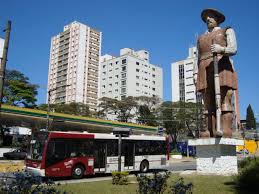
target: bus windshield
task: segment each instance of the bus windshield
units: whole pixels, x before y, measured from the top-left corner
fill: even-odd
[[[44,149],[45,143],[48,137],[48,132],[35,132],[31,141],[30,152],[28,158],[30,159],[37,160],[41,160],[42,158],[43,151]]]

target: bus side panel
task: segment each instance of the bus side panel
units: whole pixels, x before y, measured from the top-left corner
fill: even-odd
[[[72,175],[72,169],[78,164],[83,165],[85,169],[85,175],[87,174],[89,175],[94,174],[94,165],[93,167],[94,162],[94,158],[92,157],[87,158],[85,157],[76,157],[74,158],[69,158],[59,162],[46,168],[46,176],[49,177],[67,177]]]
[[[46,168],[45,173],[47,178],[48,177],[60,177],[71,176],[71,171],[73,163],[73,160],[69,159],[64,159],[66,160],[63,160],[47,167]]]
[[[136,156],[135,159],[135,170],[139,170],[140,169],[140,165],[143,160],[147,160],[149,163],[149,169],[155,168],[159,168],[163,167],[167,165],[166,161],[165,163],[167,156],[165,155],[144,155],[142,156]]]

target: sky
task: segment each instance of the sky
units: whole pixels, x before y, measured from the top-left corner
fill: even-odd
[[[233,57],[234,65],[238,75],[240,109],[241,119],[245,119],[247,107],[250,103],[259,121],[259,64],[258,60],[259,48],[259,1],[253,0],[242,1],[228,0],[218,0],[214,1],[210,0],[182,0],[180,1],[172,0],[80,0],[10,0],[6,1],[2,0],[0,8],[0,37],[4,38],[4,29],[8,20],[12,20],[12,28],[9,49],[7,67],[9,69],[15,69],[20,71],[30,78],[30,82],[39,85],[38,103],[45,103],[46,98],[50,45],[51,37],[63,31],[63,26],[68,24],[74,21],[78,21],[98,30],[103,33],[102,48],[102,54],[110,54],[115,56],[119,56],[119,50],[126,47],[136,50],[144,49],[150,52],[150,62],[163,68],[164,78],[164,101],[171,100],[171,63],[187,58],[188,54],[188,48],[196,44],[196,36],[204,33],[206,29],[206,25],[202,22],[200,15],[201,11],[206,8],[214,8],[219,10],[226,16],[226,20],[221,26],[230,26],[235,30],[237,39],[238,49],[237,55]]]

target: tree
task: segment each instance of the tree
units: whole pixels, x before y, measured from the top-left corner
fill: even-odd
[[[138,105],[138,112],[137,110],[138,119],[137,119],[139,123],[148,125],[152,126],[156,126],[158,125],[157,120],[155,113],[156,113],[156,109],[158,106],[161,100],[158,96],[149,97],[145,96],[144,96],[135,97],[135,98]]]
[[[249,129],[256,129],[256,120],[254,116],[254,113],[250,104],[249,104],[247,108],[246,121],[246,128]]]
[[[120,101],[117,101],[116,108],[118,115],[118,121],[124,122],[128,122],[128,120],[134,117],[134,114],[132,114],[133,109],[137,107],[137,103],[134,97],[130,96]]]
[[[85,104],[81,103],[72,102],[68,104],[58,103],[60,104],[50,104],[50,109],[55,111],[56,112],[60,113],[69,114],[80,116],[89,116],[90,114],[89,106]],[[48,105],[46,104],[42,104],[38,106],[38,109],[47,111]]]
[[[138,119],[137,119],[140,124],[144,124],[152,126],[157,126],[158,124],[156,120],[156,117],[154,113],[150,111],[150,110],[147,105],[140,105],[138,111]]]
[[[17,106],[29,107],[29,108],[37,106],[35,105],[36,101],[37,101],[36,97],[38,93],[37,91],[38,87],[38,85],[32,84],[29,82],[29,78],[27,77],[22,73],[16,70],[6,70],[3,95],[3,103],[10,105]]]
[[[107,115],[110,114],[115,115],[117,111],[117,106],[118,100],[116,99],[114,99],[106,97],[103,97],[99,99],[100,103],[98,106],[100,110],[98,112],[98,117],[105,119],[107,119]]]
[[[170,135],[172,137],[174,148],[176,145],[176,143],[178,139],[179,135],[187,135],[188,132],[193,132],[191,131],[196,130],[197,114],[197,107],[196,103],[174,102],[168,101],[163,103],[162,103],[160,107],[158,109],[159,115],[159,119],[161,123],[166,130],[166,133]]]
[[[128,122],[128,120],[134,117],[133,110],[137,108],[137,103],[134,97],[130,96],[119,101],[119,100],[106,97],[104,97],[100,99],[99,109],[98,115],[102,118],[107,118],[108,114],[113,115],[117,118],[118,121],[124,122]]]

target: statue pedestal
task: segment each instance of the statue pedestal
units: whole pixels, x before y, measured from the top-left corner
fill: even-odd
[[[202,174],[226,175],[231,175],[239,173],[238,172],[236,149],[237,144],[238,145],[244,145],[244,141],[242,140],[235,139],[229,138],[204,138],[202,139],[188,140],[188,145],[192,146],[196,146],[196,154],[197,160],[196,158],[197,168],[197,173]]]

